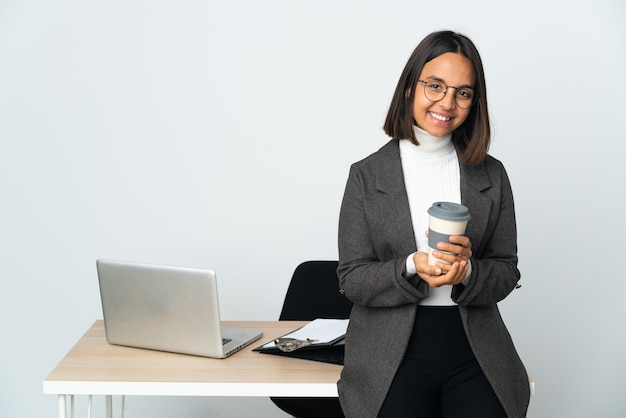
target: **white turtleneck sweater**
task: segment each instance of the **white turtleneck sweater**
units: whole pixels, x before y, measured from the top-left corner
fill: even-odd
[[[401,140],[399,144],[402,167],[417,247],[417,252],[428,252],[428,241],[426,235],[428,228],[428,208],[436,201],[446,201],[461,203],[460,188],[460,175],[458,158],[450,135],[443,137],[434,137],[415,125],[415,135],[420,145],[416,146],[408,140]],[[419,305],[440,306],[456,305],[451,298],[452,285],[446,285],[436,288],[430,288],[428,297],[421,301]],[[412,275],[417,274],[412,253],[407,259],[407,274]]]

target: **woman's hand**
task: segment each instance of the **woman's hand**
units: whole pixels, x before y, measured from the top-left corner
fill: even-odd
[[[444,285],[452,285],[457,284],[464,280],[467,274],[468,269],[469,259],[472,256],[471,243],[468,237],[464,236],[450,236],[450,243],[440,242],[437,245],[437,250],[433,251],[432,255],[438,259],[435,266],[428,265],[428,254],[421,252],[415,253],[413,257],[418,275],[432,287],[438,287]]]

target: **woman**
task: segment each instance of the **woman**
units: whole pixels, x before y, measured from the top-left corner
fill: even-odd
[[[417,47],[409,59],[397,85],[384,127],[391,140],[378,151],[351,167],[341,208],[339,228],[339,280],[341,290],[354,304],[346,340],[345,364],[338,386],[341,405],[348,418],[501,417],[525,417],[530,395],[527,375],[496,305],[516,288],[520,275],[517,266],[516,228],[512,192],[507,175],[501,163],[486,153],[491,141],[484,76],[481,59],[473,43],[463,35],[448,31],[431,33]],[[451,201],[468,206],[471,216],[464,236],[452,236],[449,243],[439,243],[434,254],[438,259],[436,265],[428,265],[427,250],[428,207],[435,201]]]

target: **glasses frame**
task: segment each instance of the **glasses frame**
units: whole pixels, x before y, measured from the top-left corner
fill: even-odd
[[[424,87],[423,91],[426,99],[431,102],[435,103],[443,100],[446,96],[448,89],[451,88],[455,89],[454,98],[455,105],[463,109],[468,109],[472,107],[476,102],[477,95],[473,87],[466,86],[462,87],[450,86],[443,81],[439,79],[435,78],[430,78],[432,79],[424,80],[418,79],[418,82],[423,83]],[[446,87],[441,98],[437,100],[433,100],[429,98],[426,92],[427,85],[431,81],[436,81],[440,84]],[[470,105],[466,107],[459,105],[458,97],[457,95],[460,88],[464,88],[471,89],[474,93]]]

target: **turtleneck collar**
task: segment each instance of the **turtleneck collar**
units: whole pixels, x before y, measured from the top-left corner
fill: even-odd
[[[437,137],[430,134],[424,130],[414,125],[414,133],[419,145],[414,145],[411,141],[407,140],[400,141],[401,148],[412,156],[420,158],[433,158],[442,157],[447,155],[454,151],[454,146],[451,140],[452,136],[451,134],[443,137]]]

